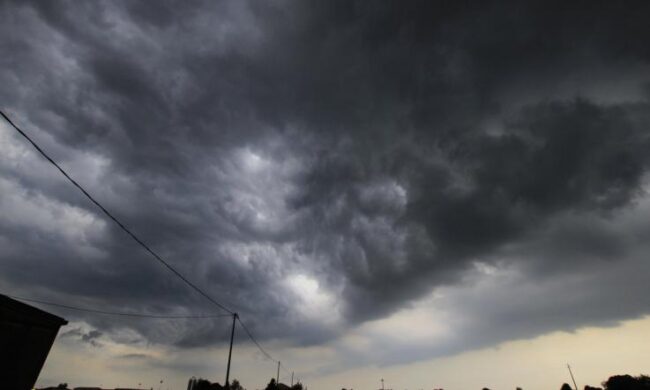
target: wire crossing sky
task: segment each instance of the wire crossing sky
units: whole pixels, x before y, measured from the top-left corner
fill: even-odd
[[[230,313],[225,316],[232,316],[236,314],[214,299],[189,280],[167,262],[163,259],[96,200],[59,165],[34,141],[22,130],[11,121],[11,120],[4,112],[0,111],[0,115],[22,136],[49,162],[69,181],[77,188],[108,217],[158,261],[177,276],[190,287],[219,308]],[[18,298],[27,301],[37,302],[43,304],[57,306],[75,310],[90,312],[101,314],[106,314],[122,316],[158,318],[207,318],[224,317],[222,316],[160,316],[150,315],[109,312],[92,309],[83,309],[65,305],[45,302],[32,299]],[[278,362],[262,347],[238,316],[235,316],[250,339],[264,355],[264,356],[273,361]]]
[[[235,313],[211,297],[201,289],[189,280],[167,262],[163,259],[146,244],[141,240],[96,200],[63,169],[51,158],[23,131],[12,122],[1,110],[0,113],[5,120],[21,135],[49,162],[71,183],[77,188],[108,217],[114,222],[137,243],[156,259],[160,263],[173,273],[192,289],[197,292],[219,308],[231,314]]]
[[[557,388],[567,380],[569,361],[579,383],[596,385],[613,373],[641,373],[650,326],[650,262],[650,68],[648,2],[530,1],[445,2],[435,1],[163,1],[152,7],[144,1],[78,2],[2,2],[0,12],[0,108],[84,189],[63,182],[7,122],[0,123],[0,292],[67,305],[69,297],[84,297],[96,310],[169,314],[238,312],[251,339],[232,352],[234,373],[249,390],[262,387],[259,376],[275,377],[277,368],[260,348],[294,367],[311,388],[377,388],[381,377],[394,388]],[[106,384],[139,383],[139,373],[168,378],[170,386],[182,387],[190,376],[218,377],[232,324],[218,320],[145,321],[70,311],[71,329],[56,345],[39,386],[92,382],[98,377]],[[626,359],[604,361],[611,349],[625,351]],[[91,205],[82,189],[102,197]],[[136,251],[124,232],[146,250]]]
[[[2,294],[12,298],[27,302],[31,302],[73,310],[99,314],[106,315],[132,317],[162,319],[189,319],[212,318],[217,318],[232,317],[228,314],[210,315],[166,315],[142,313],[118,312],[106,311],[88,308],[84,308],[70,305],[27,298],[14,296],[7,294]]]

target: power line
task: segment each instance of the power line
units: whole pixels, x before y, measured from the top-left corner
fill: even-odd
[[[159,262],[178,277],[190,287],[212,303],[229,314],[224,316],[234,316],[250,339],[267,358],[275,362],[281,363],[272,357],[259,343],[238,316],[231,310],[213,298],[196,285],[190,281],[139,238],[91,195],[79,184],[59,165],[34,141],[9,118],[5,113],[0,110],[0,115],[21,135],[48,161],[72,184],[79,190],[108,217],[116,224],[147,252],[151,255]],[[109,312],[92,309],[83,309],[67,305],[31,300],[33,302],[68,308],[68,309],[92,312],[99,314],[129,316],[136,317],[169,318],[169,316],[163,317],[159,316],[130,313],[125,313]],[[175,318],[200,318],[198,317],[172,317]],[[30,301],[27,298],[22,300]]]
[[[260,344],[254,337],[252,334],[238,316],[237,319],[241,325],[245,332],[251,340],[258,348],[268,359],[277,363],[278,361],[271,356]]]
[[[243,322],[239,316],[237,316],[236,319],[240,324],[247,335],[250,339],[257,347],[264,356],[269,360],[273,362],[278,364],[280,369],[281,369],[285,372],[287,376],[292,374],[279,360],[272,357],[261,345],[252,334]]]
[[[190,281],[154,251],[114,216],[103,206],[96,200],[62,168],[46,153],[23,131],[8,118],[1,110],[0,113],[5,120],[18,132],[46,159],[59,170],[62,175],[76,187],[93,203],[102,210],[102,212],[112,220],[125,232],[157,260],[172,272],[194,290],[218,307],[232,315],[234,312],[229,309],[224,305],[214,299],[196,285]]]
[[[8,294],[1,294],[11,298],[23,301],[36,303],[73,310],[93,313],[105,315],[109,315],[131,317],[166,319],[190,319],[213,318],[231,317],[230,314],[200,315],[163,315],[139,313],[119,312],[106,311],[86,308],[51,302],[15,296]]]

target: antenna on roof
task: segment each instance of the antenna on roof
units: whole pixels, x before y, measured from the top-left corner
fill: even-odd
[[[569,371],[572,381],[573,381],[575,390],[578,390],[578,387],[574,378],[574,376],[571,369],[570,365],[567,362],[567,367]]]

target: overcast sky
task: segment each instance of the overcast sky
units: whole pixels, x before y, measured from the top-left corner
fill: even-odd
[[[446,365],[473,386],[490,386],[490,374],[510,365],[499,382],[511,388],[560,387],[557,377],[532,381],[510,364],[514,356],[532,356],[530,352],[491,349],[535,339],[553,357],[553,349],[573,345],[598,349],[586,358],[584,370],[600,380],[612,373],[602,363],[612,346],[603,341],[605,329],[628,334],[631,345],[648,343],[650,304],[650,182],[650,31],[648,2],[450,2],[234,1],[213,2],[1,2],[0,9],[0,107],[93,195],[177,269],[219,301],[236,310],[260,341],[313,389],[351,386],[376,389],[379,377],[391,371],[391,386],[417,388],[464,386],[424,375]],[[3,122],[0,127],[0,292],[92,308],[177,315],[219,312],[136,245]],[[115,318],[47,308],[72,322],[62,330],[38,384],[125,385],[162,376],[181,387],[192,374],[222,381],[229,319],[159,321]],[[250,390],[263,386],[275,370],[240,332],[234,375]],[[506,359],[493,370],[470,370],[472,352],[499,363],[490,351]],[[547,365],[563,371],[568,358],[559,352]]]

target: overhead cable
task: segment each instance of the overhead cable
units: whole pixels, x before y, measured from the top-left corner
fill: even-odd
[[[158,319],[190,319],[213,318],[231,317],[231,314],[216,314],[212,315],[208,314],[204,315],[172,315],[154,314],[144,313],[122,312],[116,312],[85,308],[58,303],[16,296],[8,294],[1,294],[17,300],[64,308],[77,311],[87,312],[104,315],[108,315],[130,317],[155,318]]]
[[[94,204],[123,231],[128,235],[148,253],[191,288],[212,303],[229,314],[220,316],[234,316],[236,312],[231,310],[223,304],[213,298],[207,293],[188,279],[160,256],[143,241],[91,195],[78,183],[58,164],[34,141],[9,118],[4,112],[0,111],[0,115],[22,136],[49,162],[72,184],[87,198]],[[110,312],[92,309],[85,309],[56,303],[40,301],[39,303],[68,308],[68,309],[92,312],[99,314],[139,317],[162,318],[207,318],[209,317],[184,316],[176,317],[140,314],[136,313],[124,313]],[[239,322],[247,335],[267,359],[279,363],[279,361],[271,356],[260,344],[241,320],[240,316],[235,317]],[[27,298],[22,300],[29,301]],[[37,300],[31,300],[33,303]]]
[[[0,115],[19,133],[47,160],[69,181],[76,187],[93,203],[107,216],[114,222],[136,242],[141,246],[158,261],[183,281],[194,290],[221,309],[233,315],[234,312],[213,298],[200,288],[189,280],[154,251],[121,222],[110,212],[92,196],[79,184],[58,164],[33,141],[27,134],[11,121],[11,120],[4,112],[0,111]]]

